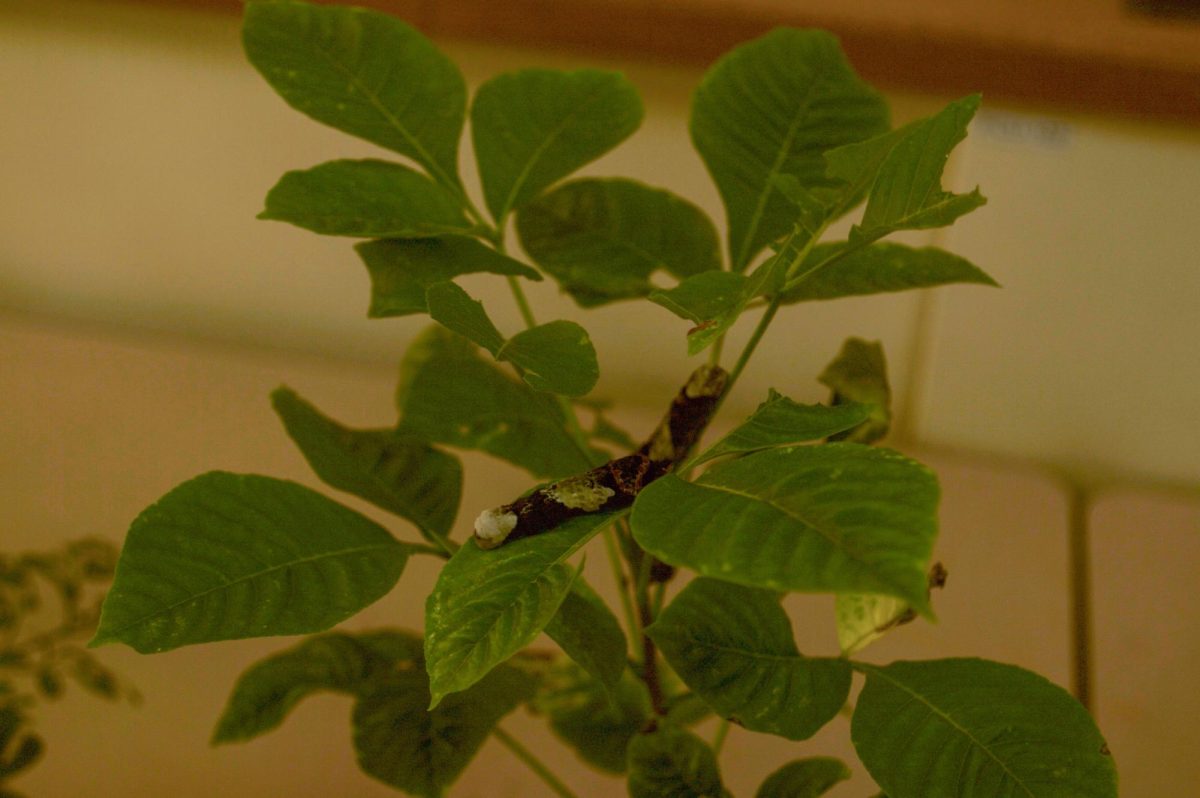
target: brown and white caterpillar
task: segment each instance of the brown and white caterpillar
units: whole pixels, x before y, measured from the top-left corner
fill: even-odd
[[[727,383],[729,374],[718,366],[706,365],[696,370],[677,394],[664,418],[643,445],[632,454],[614,459],[588,471],[545,486],[506,505],[486,510],[479,515],[474,524],[474,539],[481,548],[490,549],[509,541],[549,531],[570,518],[594,512],[605,512],[629,507],[642,489],[684,461],[711,419]]]

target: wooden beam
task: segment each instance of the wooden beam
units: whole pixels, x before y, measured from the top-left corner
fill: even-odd
[[[781,25],[824,28],[837,34],[857,71],[880,88],[952,96],[981,90],[989,101],[1200,125],[1200,22],[1184,19],[1158,19],[1131,12],[1122,0],[992,0],[777,0],[504,0],[356,0],[359,4],[395,13],[433,36],[704,66],[735,45]],[[241,0],[156,0],[177,5],[195,5],[239,11]]]

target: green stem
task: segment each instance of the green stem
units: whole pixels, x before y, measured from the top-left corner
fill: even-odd
[[[579,798],[560,780],[530,751],[500,727],[495,727],[493,733],[497,739],[537,775],[556,794],[562,798]]]
[[[711,746],[715,757],[719,757],[728,734],[731,724],[728,719],[722,718],[715,734]]]
[[[508,275],[507,280],[523,320],[527,328],[531,328],[536,327],[537,323],[525,294],[516,276]]]
[[[730,374],[722,399],[730,394],[735,383],[740,376],[778,310],[781,302],[781,294],[777,294],[771,301],[751,336],[744,347]]]
[[[604,530],[603,536],[607,554],[614,580],[619,594],[627,625],[631,636],[635,637],[640,633],[632,602],[629,595],[629,585],[621,566],[622,558],[616,541],[614,528],[610,526]]]

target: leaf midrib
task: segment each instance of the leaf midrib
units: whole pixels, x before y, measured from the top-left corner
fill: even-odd
[[[557,126],[552,128],[532,152],[514,180],[509,192],[504,201],[496,220],[498,225],[503,225],[505,219],[514,206],[516,199],[528,178],[529,174],[547,149],[567,128],[580,114],[598,100],[603,93],[603,88],[597,86],[572,112],[562,118]]]
[[[753,240],[765,212],[768,199],[774,189],[772,179],[781,172],[801,123],[811,104],[818,84],[823,83],[823,74],[817,72],[793,118],[773,162],[768,170],[759,195],[737,258],[733,264],[733,268],[740,272],[748,262]]]
[[[410,133],[406,127],[384,104],[379,96],[362,82],[358,75],[337,59],[334,52],[327,50],[318,43],[314,43],[314,47],[335,69],[343,74],[356,87],[375,109],[402,137],[416,152],[415,158],[443,185],[452,186],[456,185],[421,143]]]
[[[1036,798],[1035,793],[987,746],[979,740],[968,730],[925,696],[885,673],[883,669],[859,662],[852,662],[853,667],[872,676],[876,676],[907,695],[913,700],[921,704],[945,723],[961,734],[996,763],[1029,798]]]

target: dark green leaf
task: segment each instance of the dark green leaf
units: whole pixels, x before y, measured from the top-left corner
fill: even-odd
[[[652,293],[649,299],[679,315],[697,322],[697,326],[688,331],[688,354],[693,356],[704,350],[730,329],[753,299],[769,291],[780,282],[788,264],[783,258],[772,258],[760,265],[749,277],[731,272],[706,272],[687,278],[674,289]]]
[[[555,278],[580,305],[588,307],[647,294],[653,289],[649,277],[660,269],[680,278],[721,267],[717,232],[705,214],[694,205],[669,192],[624,179],[584,179],[568,183],[525,205],[517,216],[517,228],[523,248],[545,272]]]
[[[534,705],[537,711],[547,716],[552,730],[587,762],[595,767],[613,773],[625,773],[627,768],[627,751],[630,740],[644,727],[651,714],[649,696],[644,684],[625,668],[618,683],[608,686],[603,685],[581,669],[569,665],[552,674],[546,690],[538,695]]]
[[[426,710],[430,700],[427,677],[420,668],[397,672],[385,678],[371,682],[360,695],[353,712],[354,742],[360,767],[369,775],[404,792],[428,798],[440,798],[467,765],[499,720],[533,695],[535,684],[531,677],[512,667],[500,667],[468,690],[448,697],[434,710]]]
[[[548,533],[521,539],[486,552],[471,542],[461,547],[443,568],[426,604],[426,631],[425,650],[434,707],[446,695],[466,689],[537,637],[554,617],[571,588],[577,574],[564,562],[604,527],[614,522],[622,513],[593,513],[573,518]]]
[[[991,277],[965,259],[934,247],[915,248],[893,243],[876,243],[861,249],[843,242],[814,246],[799,269],[802,274],[812,268],[812,273],[804,279],[794,281],[783,293],[782,301],[787,304],[811,300],[819,300],[932,287],[955,283],[970,283],[994,286],[998,285]],[[845,250],[851,252],[845,257],[840,257]],[[829,261],[828,267],[820,265]]]
[[[852,774],[845,764],[837,759],[826,757],[815,757],[792,761],[778,769],[766,779],[755,794],[755,798],[818,798],[830,790],[839,782],[849,779]]]
[[[728,454],[751,452],[785,445],[817,440],[854,427],[867,419],[872,411],[872,406],[854,403],[831,406],[800,404],[772,390],[767,398],[749,418],[693,460],[692,464],[697,465]]]
[[[803,657],[796,648],[790,623],[774,592],[702,578],[691,581],[646,631],[680,678],[719,713],[748,729],[800,740],[809,738],[838,713],[847,698],[852,671],[844,659]]]
[[[715,757],[711,749],[696,736],[673,725],[663,723],[651,732],[636,735],[629,744],[629,762],[628,791],[631,798],[725,798],[728,794],[722,784]]]
[[[371,300],[368,315],[374,318],[397,316],[427,312],[426,289],[431,285],[471,273],[488,273],[502,275],[517,275],[540,281],[541,275],[521,262],[501,254],[475,239],[463,236],[444,236],[413,239],[380,239],[356,244],[355,248],[369,271],[372,284]]]
[[[466,91],[464,80],[453,62],[417,31],[391,16],[363,9],[289,2],[248,2],[244,13],[243,42],[249,60],[289,105],[314,119],[407,156],[422,164],[441,184],[458,186],[457,147],[465,117]]]
[[[158,652],[189,644],[219,640],[323,631],[382,597],[397,582],[412,548],[398,542],[377,523],[298,484],[261,476],[211,472],[178,486],[140,514],[129,530],[114,582],[106,597],[94,645],[122,641],[142,653]]]
[[[624,430],[617,426],[601,413],[597,412],[594,424],[590,434],[593,438],[616,445],[621,450],[626,452],[636,450],[640,444],[636,441]]]
[[[554,399],[504,375],[495,365],[482,359],[473,345],[449,331],[435,327],[426,332],[410,347],[403,363],[397,401],[401,414],[400,429],[432,441],[467,449],[479,449],[518,465],[538,477],[559,478],[593,467],[592,457],[581,452],[567,431],[562,410]]]
[[[415,438],[401,436],[390,430],[356,430],[345,427],[326,417],[290,389],[280,387],[272,395],[273,406],[293,439],[315,472],[326,484],[355,495],[411,521],[425,534],[429,531],[442,538],[448,534],[456,517],[461,496],[462,468],[458,459]]]
[[[868,444],[885,437],[890,428],[891,414],[891,393],[887,378],[886,363],[882,347],[878,342],[871,342],[849,337],[838,355],[825,369],[819,377],[820,382],[832,389],[834,406],[850,402],[872,405],[873,409],[869,420],[849,431],[833,436],[833,438]]]
[[[586,331],[574,322],[556,321],[536,326],[518,333],[507,340],[492,323],[481,303],[473,299],[452,281],[430,285],[425,294],[431,317],[446,327],[488,350],[498,360],[511,362],[518,367],[525,382],[536,390],[572,396],[586,395],[594,386],[599,374],[595,350]]]
[[[430,285],[425,292],[430,316],[444,326],[482,347],[496,357],[506,339],[494,325],[486,313],[481,302],[473,299],[461,288],[452,282],[443,282]]]
[[[310,638],[299,645],[274,655],[251,666],[239,679],[214,732],[212,743],[217,744],[247,740],[272,730],[280,725],[286,716],[303,698],[320,691],[351,693],[362,688],[368,680],[403,662],[399,659],[381,657],[360,642],[355,635],[331,633]],[[419,662],[422,654],[421,637],[399,633],[388,633],[408,647],[408,664]]]
[[[463,214],[455,197],[423,175],[405,166],[378,160],[335,160],[308,169],[287,172],[269,192],[260,219],[284,221],[319,234],[369,238],[406,238],[470,232],[472,227]]]
[[[778,174],[793,176],[807,190],[829,188],[835,184],[825,176],[824,151],[877,135],[888,128],[887,105],[878,93],[862,82],[848,65],[834,36],[820,31],[779,29],[727,53],[708,73],[694,95],[690,135],[717,185],[728,216],[730,257],[736,271],[744,269],[764,245],[791,230],[796,215],[794,207],[779,191],[775,179]]]
[[[502,345],[496,354],[498,359],[509,361],[521,368],[524,380],[536,390],[571,396],[581,396],[591,391],[599,378],[599,368],[594,347],[586,331],[574,322],[560,320],[547,323],[519,332]]]
[[[936,532],[937,481],[928,469],[890,450],[840,443],[766,450],[715,465],[692,484],[672,474],[653,482],[636,497],[631,519],[634,536],[643,547],[669,564],[691,568],[704,575],[753,587],[811,592],[873,592],[904,597],[923,614],[929,615],[926,570]]]
[[[721,271],[709,271],[687,278],[674,288],[654,291],[648,297],[651,301],[664,307],[679,317],[701,324],[710,323],[741,301],[748,278],[740,273]]]
[[[472,138],[487,205],[497,222],[502,222],[510,211],[533,199],[544,189],[616,146],[633,132],[641,122],[643,109],[636,90],[621,73],[595,70],[560,71],[543,69],[528,69],[497,76],[478,87],[471,109]]]
[[[556,614],[545,628],[545,632],[580,666],[602,684],[611,688],[615,686],[626,668],[627,642],[619,622],[603,600],[581,579],[577,578]]]
[[[966,135],[966,128],[980,105],[979,95],[973,95],[952,103],[936,115],[908,126],[888,152],[873,183],[861,223],[851,230],[851,243],[865,243],[897,230],[925,229],[946,226],[962,215],[983,205],[986,201],[977,189],[968,194],[957,195],[942,190],[941,179],[948,155]]]
[[[1103,738],[1085,709],[1070,694],[1038,675],[1014,666],[976,659],[947,659],[922,662],[897,662],[883,668],[856,662],[855,667],[866,674],[866,683],[858,699],[852,723],[851,737],[864,766],[891,798],[1034,796],[1041,798],[1115,798],[1117,791],[1116,769]]]

